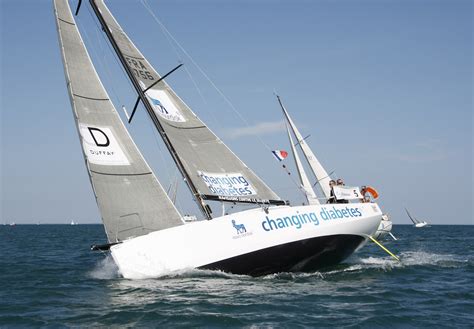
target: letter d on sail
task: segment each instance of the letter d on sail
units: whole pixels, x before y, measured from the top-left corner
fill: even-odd
[[[87,127],[96,145],[100,147],[106,147],[110,145],[110,141],[107,135],[100,129],[91,127]],[[105,138],[104,143],[100,143],[99,141],[103,140],[101,139],[104,139],[99,136],[96,137],[94,134],[94,131],[98,132],[101,135]]]
[[[89,162],[93,164],[102,165],[130,165],[130,163],[122,148],[116,138],[111,128],[107,127],[101,127],[83,124],[79,124],[79,128],[82,139],[83,150]]]

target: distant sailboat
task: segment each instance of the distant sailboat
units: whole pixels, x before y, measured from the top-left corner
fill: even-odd
[[[410,219],[413,223],[415,227],[420,228],[427,226],[429,224],[425,221],[421,221],[412,216],[411,215],[407,209],[406,207],[405,209],[407,214]]]
[[[104,88],[92,64],[66,0],[54,0],[55,14],[69,95],[87,169],[108,238],[108,244],[93,246],[93,250],[109,250],[122,275],[127,278],[154,277],[191,268],[218,270],[239,274],[258,275],[286,271],[311,271],[326,266],[339,263],[368,241],[379,225],[382,213],[376,203],[363,203],[320,205],[309,190],[310,206],[290,206],[269,187],[224,144],[175,93],[163,79],[168,75],[160,76],[127,36],[102,0],[91,0],[90,4],[138,95],[137,104],[141,101],[188,187],[202,214],[202,221],[180,214],[134,143]],[[223,207],[227,204],[254,205],[252,209],[214,217],[211,205]],[[134,110],[129,117],[129,123],[133,117]]]
[[[76,221],[75,223],[74,220],[71,220],[70,226],[71,225],[77,225]]]

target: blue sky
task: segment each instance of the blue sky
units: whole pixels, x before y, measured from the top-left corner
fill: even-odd
[[[159,72],[165,73],[182,60],[186,66],[168,78],[168,82],[193,110],[256,172],[283,198],[301,202],[301,195],[261,142],[275,149],[289,149],[281,123],[282,116],[272,91],[277,90],[297,125],[305,135],[311,134],[308,142],[324,166],[351,185],[373,185],[381,195],[379,203],[397,225],[410,223],[402,208],[408,207],[414,215],[436,224],[473,224],[473,40],[473,4],[469,0],[331,1],[149,1],[154,13],[231,102],[247,123],[243,122],[185,55],[175,50],[140,1],[109,1],[109,7],[132,39]],[[22,223],[101,222],[84,165],[67,93],[51,1],[1,0],[1,221]],[[88,1],[84,1],[78,24],[99,73],[117,109],[123,104],[130,109],[136,97],[90,14]],[[165,188],[177,173],[143,110],[139,111],[129,129]],[[187,190],[180,186],[179,207],[186,213],[195,209]]]

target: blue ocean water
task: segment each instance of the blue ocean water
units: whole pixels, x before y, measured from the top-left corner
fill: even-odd
[[[401,263],[394,262],[375,245],[369,245],[340,265],[315,273],[282,273],[257,278],[210,271],[195,270],[158,279],[142,280],[127,280],[120,277],[112,260],[104,254],[89,251],[89,244],[106,241],[102,225],[18,225],[0,227],[0,327],[84,327],[88,326],[123,327],[287,327],[291,328],[306,327],[435,327],[474,328],[474,226],[436,226],[420,229],[409,226],[394,226],[393,233],[398,237],[398,241],[385,240],[385,245],[402,257]]]

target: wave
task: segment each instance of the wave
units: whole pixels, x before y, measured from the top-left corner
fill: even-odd
[[[462,258],[456,255],[450,254],[439,254],[422,251],[408,251],[406,252],[402,252],[399,256],[400,262],[394,260],[388,257],[376,257],[370,256],[365,258],[357,257],[357,256],[350,259],[350,260],[347,264],[350,266],[342,270],[343,271],[354,271],[366,269],[379,269],[384,271],[388,271],[399,268],[418,266],[456,267],[461,267],[469,264],[469,259]],[[339,271],[333,271],[336,272],[341,272]]]
[[[387,256],[381,257],[370,256],[366,257],[354,256],[345,262],[341,264],[323,270],[311,272],[283,272],[266,275],[259,278],[261,280],[287,280],[312,279],[324,279],[340,273],[355,272],[359,272],[369,270],[380,270],[385,272],[397,269],[418,266],[433,266],[447,268],[454,268],[466,266],[470,264],[470,260],[451,254],[439,254],[422,251],[407,251],[400,254],[400,263]],[[191,268],[175,272],[164,273],[158,277],[148,278],[143,279],[164,279],[189,278],[212,278],[246,280],[247,279],[254,280],[253,276],[233,274],[215,270],[204,270]],[[103,280],[115,279],[121,277],[119,270],[109,254],[104,259],[100,260],[92,270],[88,273],[91,278]]]
[[[458,255],[448,254],[438,254],[421,251],[409,251],[407,252],[401,253],[401,264],[405,266],[430,265],[441,267],[459,267],[464,266],[469,264],[469,259],[462,257]]]

